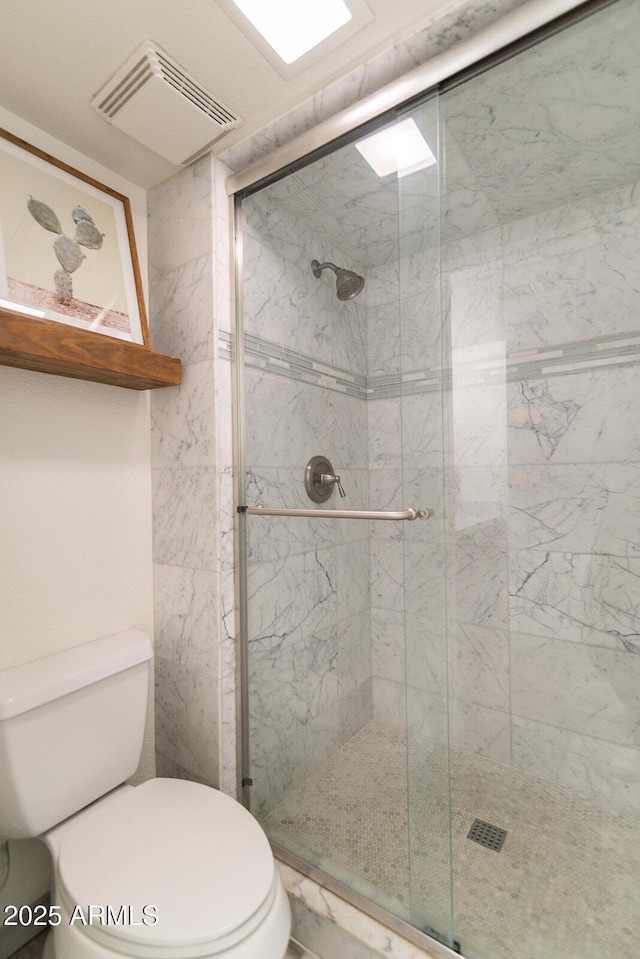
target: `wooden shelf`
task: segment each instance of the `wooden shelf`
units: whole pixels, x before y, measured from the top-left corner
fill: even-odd
[[[179,359],[154,352],[145,346],[52,321],[32,317],[10,310],[0,309],[0,364],[138,390],[144,390],[179,385],[181,376],[181,364]]]

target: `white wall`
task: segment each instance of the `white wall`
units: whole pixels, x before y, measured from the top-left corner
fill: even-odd
[[[19,664],[132,626],[153,634],[149,394],[29,371],[0,367],[0,669]],[[130,197],[144,284],[146,288],[146,192],[0,108],[0,126]],[[143,767],[153,771],[152,726],[148,730]]]

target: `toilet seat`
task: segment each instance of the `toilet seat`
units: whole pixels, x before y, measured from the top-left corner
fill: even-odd
[[[65,921],[113,952],[150,957],[212,956],[233,946],[259,927],[273,906],[277,891],[277,873],[268,840],[255,819],[239,803],[212,788],[181,780],[155,779],[128,790],[103,805],[99,803],[61,835],[57,866],[57,894]]]

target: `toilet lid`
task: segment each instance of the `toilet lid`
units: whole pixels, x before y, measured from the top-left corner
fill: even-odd
[[[256,820],[239,803],[215,789],[183,780],[153,779],[96,808],[65,835],[60,846],[58,868],[58,895],[79,930],[104,941],[111,940],[111,948],[136,955],[205,955],[225,948],[247,935],[268,909],[275,890],[275,864],[267,838]]]

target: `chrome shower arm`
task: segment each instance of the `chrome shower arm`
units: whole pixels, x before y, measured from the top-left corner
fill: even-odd
[[[334,264],[330,262],[327,262],[320,264],[318,260],[313,260],[311,265],[313,274],[316,278],[320,278],[321,274],[324,269],[328,268],[332,270],[337,274],[339,268]]]

